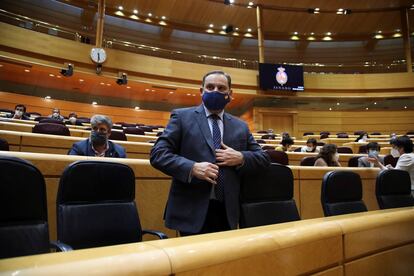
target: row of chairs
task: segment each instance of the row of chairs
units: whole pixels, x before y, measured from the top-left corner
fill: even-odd
[[[57,234],[58,242],[49,243],[46,190],[44,177],[34,165],[27,161],[18,158],[2,156],[0,160],[0,258],[4,258],[36,254],[49,252],[53,249],[61,251],[136,242],[141,241],[144,234],[151,234],[163,239],[167,237],[163,232],[149,230],[142,230],[135,200],[135,176],[133,171],[129,166],[118,163],[94,161],[79,161],[68,165],[61,176],[58,189],[56,206],[57,214]]]
[[[293,191],[294,181],[293,174],[289,167],[272,163],[270,167],[253,175],[243,178],[241,186],[241,210],[240,227],[243,228],[300,220],[300,217],[293,196]],[[362,184],[360,176],[356,173],[351,171],[332,171],[326,173],[322,181],[321,190],[321,203],[325,216],[332,216],[367,211],[367,208],[362,199]],[[414,206],[414,198],[411,193],[411,184],[409,175],[406,171],[398,170],[386,170],[380,172],[376,181],[376,196],[380,209],[397,208],[410,206]]]

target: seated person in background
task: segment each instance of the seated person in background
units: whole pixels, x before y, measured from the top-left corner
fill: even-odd
[[[77,120],[77,114],[75,113],[70,113],[68,117],[68,120],[65,121],[65,124],[68,125],[78,125],[82,126],[82,123]]]
[[[289,137],[283,137],[281,142],[281,146],[276,147],[275,150],[278,151],[289,151],[289,149],[294,143],[293,139]]]
[[[60,110],[58,108],[54,108],[52,114],[48,116],[50,117],[48,118],[51,118],[55,120],[63,121],[64,119],[65,118],[61,115],[60,114]]]
[[[384,164],[384,159],[383,157],[379,157],[380,147],[378,143],[376,142],[371,142],[367,144],[367,148],[368,156],[364,156],[358,159],[358,167],[373,167],[375,166],[374,163],[369,162],[368,158],[371,157],[377,158],[381,164]]]
[[[337,152],[337,146],[333,144],[325,144],[322,148],[319,153],[316,157],[316,160],[314,166],[325,167],[341,167],[341,165],[339,162],[339,155]]]
[[[390,136],[391,139],[393,139],[397,138],[397,134],[395,133],[391,133]]]
[[[358,143],[363,142],[367,142],[367,141],[369,137],[367,133],[363,133],[359,135],[359,137],[354,141],[356,142],[360,142]]]
[[[14,114],[9,115],[8,118],[16,119],[29,120],[31,119],[29,117],[25,115],[26,111],[26,109],[25,105],[19,104],[18,103],[15,107],[15,111]]]
[[[290,138],[290,134],[287,132],[283,132],[281,135],[283,140],[283,138]]]
[[[75,143],[70,150],[68,154],[73,155],[91,156],[102,157],[126,158],[125,149],[121,146],[114,143],[108,140],[111,133],[112,123],[111,119],[109,117],[102,115],[94,115],[91,119],[91,133],[90,137],[85,140]]]
[[[306,143],[306,146],[301,147],[301,152],[309,152],[307,153],[319,152],[319,149],[317,147],[317,143],[316,139],[312,138],[309,138]]]
[[[394,158],[399,157],[395,169],[403,170],[407,171],[410,175],[411,181],[411,189],[414,194],[414,162],[413,143],[408,136],[401,136],[391,141],[392,147],[391,154]],[[368,158],[369,162],[372,162],[383,170],[388,169],[394,169],[391,165],[384,166],[377,158]]]

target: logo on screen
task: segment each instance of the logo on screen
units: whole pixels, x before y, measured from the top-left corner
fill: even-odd
[[[288,79],[288,76],[285,71],[285,68],[281,67],[277,68],[278,70],[278,71],[276,75],[276,80],[279,84],[283,86],[283,85],[287,83]]]

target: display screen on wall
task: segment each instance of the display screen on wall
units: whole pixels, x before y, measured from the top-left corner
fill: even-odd
[[[304,87],[303,66],[299,66],[279,64],[259,63],[259,72],[260,88],[263,90],[270,90],[293,91],[303,91]]]

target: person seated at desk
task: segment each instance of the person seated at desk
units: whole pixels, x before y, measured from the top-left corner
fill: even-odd
[[[318,153],[319,151],[319,149],[317,147],[317,142],[315,138],[309,138],[306,143],[306,146],[301,147],[301,152],[314,153],[314,152]]]
[[[414,195],[414,162],[413,143],[408,136],[401,136],[394,139],[392,139],[390,143],[392,144],[391,154],[394,158],[399,157],[395,169],[397,169],[406,171],[409,173],[411,181],[411,190]],[[384,166],[377,158],[371,157],[367,160],[373,163],[377,166],[382,170],[390,169],[394,169],[391,165]]]
[[[74,143],[68,154],[73,155],[91,156],[102,157],[126,158],[125,149],[121,146],[114,143],[108,140],[111,133],[112,123],[111,119],[109,117],[102,115],[94,115],[91,119],[91,132],[90,137],[85,140]]]
[[[384,157],[379,157],[380,147],[378,143],[376,142],[371,142],[367,144],[367,148],[368,156],[364,156],[358,159],[358,167],[379,167],[375,165],[374,164],[374,163],[369,162],[368,158],[371,157],[377,158],[381,164],[384,164]]]
[[[82,126],[82,123],[81,122],[77,120],[77,114],[72,112],[72,113],[69,114],[68,118],[69,119],[65,121],[66,126],[67,125],[77,125]]]
[[[60,114],[60,110],[58,108],[54,108],[52,113],[53,114],[49,115],[49,118],[51,118],[55,120],[62,121],[62,122],[64,121],[64,117],[61,115]]]
[[[25,105],[21,104],[17,104],[15,107],[15,111],[14,114],[10,114],[7,118],[23,120],[30,120],[30,119],[26,114],[25,116],[26,110],[26,109]]]
[[[289,151],[290,148],[294,143],[293,139],[289,137],[284,137],[281,142],[281,146],[276,147],[275,150],[278,151],[285,151],[283,152]]]
[[[356,138],[355,142],[361,143],[366,142],[367,142],[369,137],[367,133],[361,133],[358,138]]]
[[[337,151],[337,146],[333,144],[325,144],[322,148],[319,153],[316,157],[316,160],[314,166],[325,167],[341,167],[341,165],[339,162],[339,155]]]

